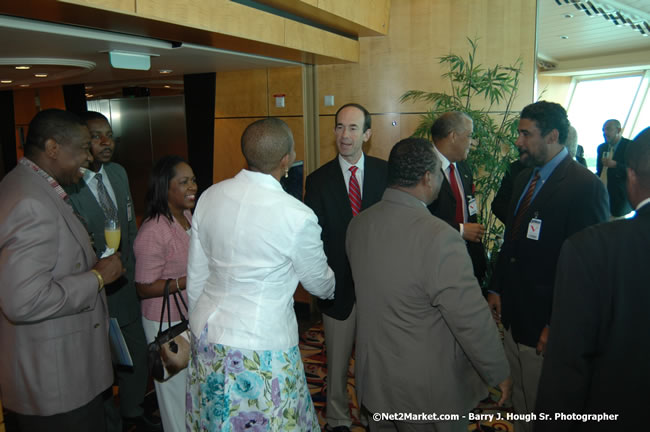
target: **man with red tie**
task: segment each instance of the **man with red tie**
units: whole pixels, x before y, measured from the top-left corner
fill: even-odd
[[[486,258],[481,240],[485,232],[485,227],[477,222],[477,216],[478,208],[473,189],[473,175],[470,167],[465,161],[469,151],[473,130],[473,121],[467,114],[455,111],[442,114],[432,125],[431,134],[434,144],[434,151],[441,163],[441,167],[444,177],[439,195],[428,207],[431,213],[443,220],[457,230],[465,241],[473,266],[474,274],[481,285],[486,269]]]
[[[336,278],[335,296],[334,300],[319,300],[319,306],[323,316],[327,357],[327,392],[326,431],[347,432],[351,425],[347,387],[347,374],[354,341],[356,316],[354,287],[349,263],[345,250],[346,231],[350,220],[360,212],[379,201],[386,187],[387,165],[384,160],[365,155],[361,146],[371,138],[371,118],[369,113],[362,105],[351,103],[340,107],[335,116],[335,133],[338,156],[309,175],[306,180],[304,201],[317,215],[321,227],[325,253]]]

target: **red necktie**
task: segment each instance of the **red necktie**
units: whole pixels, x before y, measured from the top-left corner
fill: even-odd
[[[454,197],[456,201],[455,218],[456,223],[464,223],[464,214],[463,210],[462,199],[459,188],[456,178],[454,165],[450,163],[449,168],[449,181]]]
[[[510,236],[512,239],[518,231],[521,224],[523,220],[523,217],[527,210],[532,200],[533,195],[536,187],[536,184],[540,178],[539,171],[537,171],[534,176],[525,195],[521,201],[519,208],[516,214],[512,229],[510,232]]]
[[[361,207],[361,196],[360,189],[358,181],[356,177],[356,172],[359,168],[355,166],[353,166],[348,169],[352,173],[349,182],[349,189],[348,193],[353,216],[353,217],[357,215],[360,211]]]

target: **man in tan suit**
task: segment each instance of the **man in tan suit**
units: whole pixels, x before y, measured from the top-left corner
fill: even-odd
[[[509,395],[509,369],[498,333],[476,279],[464,242],[455,230],[442,220],[430,214],[426,207],[437,197],[442,181],[440,163],[429,140],[410,138],[398,142],[391,151],[388,163],[388,186],[381,201],[352,219],[347,232],[346,247],[352,270],[357,297],[356,372],[358,401],[372,414],[370,431],[468,431],[468,413],[487,392],[487,385],[498,385],[502,390],[501,405]],[[381,414],[413,413],[411,417],[381,418]],[[458,420],[446,421],[438,415],[458,415]],[[425,417],[415,417],[423,413],[432,414]]]
[[[89,152],[90,135],[84,123],[74,114],[55,109],[39,112],[32,121],[24,148],[25,156],[0,184],[0,336],[3,352],[0,358],[0,389],[4,406],[17,414],[17,422],[21,431],[104,431],[103,407],[101,393],[111,385],[113,379],[108,341],[108,312],[103,286],[115,280],[124,272],[118,255],[97,261],[84,226],[74,213],[61,186],[77,182],[82,176],[80,168],[93,160]]]

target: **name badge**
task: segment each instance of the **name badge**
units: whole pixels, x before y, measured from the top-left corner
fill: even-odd
[[[542,219],[532,218],[528,226],[527,237],[529,239],[535,240],[539,240],[540,233],[541,231]]]
[[[127,203],[127,219],[129,222],[132,221],[133,217],[133,211],[132,204],[129,200]]]
[[[468,210],[469,216],[472,216],[476,214],[477,212],[477,205],[475,197],[471,197],[468,202]]]

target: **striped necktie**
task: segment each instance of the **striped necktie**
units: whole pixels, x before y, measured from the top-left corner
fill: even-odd
[[[348,169],[351,173],[349,184],[349,189],[348,193],[353,216],[357,216],[361,209],[361,196],[360,187],[356,175],[358,168],[359,167],[353,166]]]
[[[512,229],[510,232],[510,237],[514,239],[518,231],[531,202],[537,183],[540,178],[539,171],[536,171],[535,175],[532,180],[527,191],[520,204],[517,212],[515,218]]]
[[[117,219],[117,210],[115,204],[111,198],[102,180],[102,176],[99,172],[94,176],[97,181],[97,188],[99,203],[103,210],[105,215],[106,219]]]

